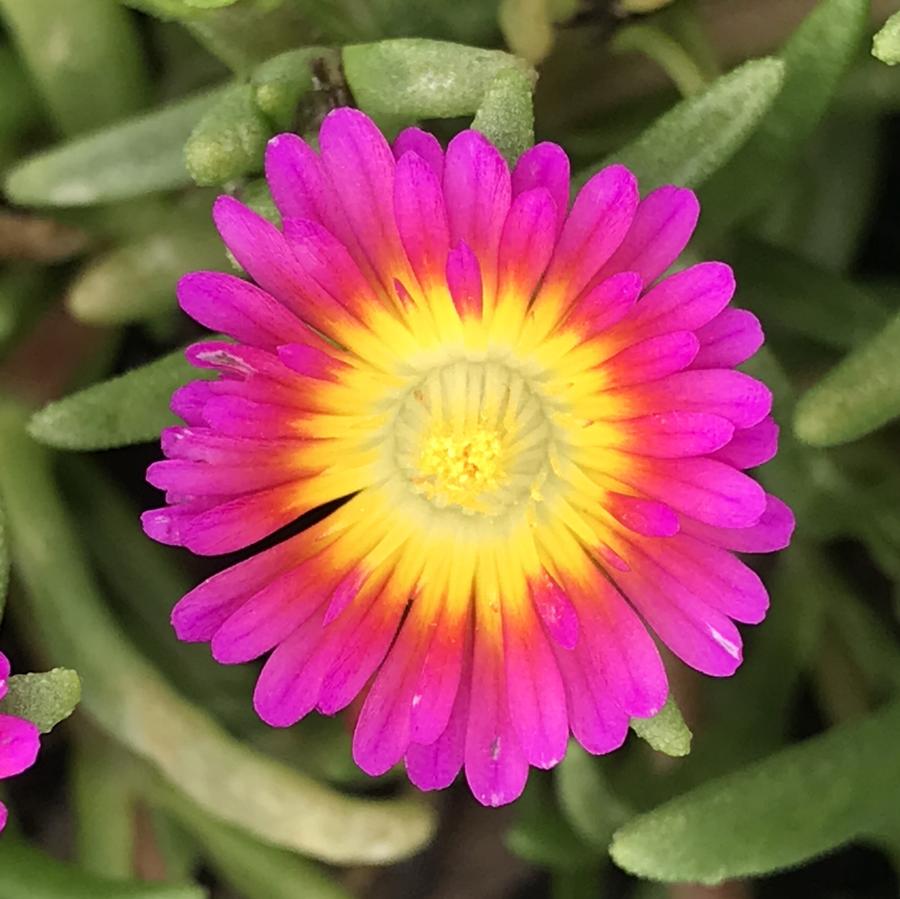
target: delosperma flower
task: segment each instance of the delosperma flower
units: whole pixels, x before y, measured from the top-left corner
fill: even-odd
[[[40,734],[38,728],[32,723],[18,717],[0,713],[0,781],[22,773],[33,765],[37,757],[40,746]],[[0,651],[0,701],[6,697],[8,690],[8,680],[10,673],[10,665],[6,656]],[[8,814],[6,806],[0,801],[0,832],[6,827]]]
[[[190,383],[175,394],[172,407],[186,423],[163,433],[164,461],[152,464],[147,478],[166,493],[168,506],[144,514],[148,535],[207,556],[246,548],[326,503],[341,503],[317,523],[200,584],[176,605],[172,621],[182,640],[211,642],[214,658],[231,665],[266,655],[253,700],[260,716],[273,726],[290,726],[315,709],[333,715],[364,693],[352,744],[356,762],[374,776],[404,760],[410,779],[422,789],[444,788],[463,768],[474,795],[485,804],[505,804],[521,794],[530,765],[549,769],[563,757],[570,732],[591,753],[607,753],[624,743],[630,718],[654,715],[667,699],[667,676],[649,629],[685,663],[712,676],[731,675],[741,662],[741,638],[734,622],[761,622],[769,602],[760,578],[733,553],[771,552],[787,545],[794,524],[790,511],[743,472],[775,454],[777,437],[767,387],[733,368],[756,352],[764,338],[754,315],[728,306],[735,287],[731,270],[721,263],[700,263],[663,278],[689,240],[699,212],[691,191],[665,186],[640,199],[635,178],[624,166],[609,166],[589,180],[570,207],[569,162],[560,147],[545,142],[524,153],[512,172],[485,136],[464,130],[443,150],[433,136],[412,127],[390,147],[368,117],[340,108],[323,121],[317,154],[295,135],[279,135],[268,145],[266,176],[284,225],[279,229],[227,196],[216,201],[213,217],[225,243],[255,284],[227,274],[194,273],[179,282],[180,305],[198,322],[232,337],[193,345],[187,358],[219,377]]]

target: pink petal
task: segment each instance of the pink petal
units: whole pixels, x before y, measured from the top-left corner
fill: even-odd
[[[764,342],[764,335],[760,324],[756,316],[746,310],[726,308],[708,323],[697,330],[696,334],[700,341],[700,351],[692,364],[692,368],[729,368],[741,364],[754,355]]]
[[[647,500],[610,491],[604,499],[603,506],[618,522],[636,533],[653,537],[671,537],[679,531],[678,516],[664,503]]]
[[[632,271],[638,273],[645,284],[650,285],[672,265],[688,243],[696,225],[699,214],[699,204],[693,191],[668,185],[654,190],[639,204],[630,228],[619,248],[604,268],[604,275],[609,275],[622,271]]]
[[[274,202],[283,218],[300,218],[316,221],[330,228],[334,228],[337,207],[319,157],[299,136],[289,133],[283,133],[272,138],[267,146],[265,162],[266,177]]]
[[[575,301],[570,310],[566,320],[566,325],[578,329],[587,337],[598,335],[623,320],[633,307],[641,293],[642,283],[639,277],[633,273],[621,273],[602,281]]]
[[[711,453],[726,445],[735,433],[734,426],[723,417],[702,412],[675,411],[660,413],[618,422],[610,435],[615,441],[614,445],[634,454],[655,458],[680,458]]]
[[[548,634],[557,644],[566,649],[572,649],[578,641],[579,625],[576,611],[569,597],[562,589],[547,573],[542,571],[539,577],[530,583],[531,597],[536,610]]]
[[[11,671],[10,664],[7,657],[0,651],[0,700],[2,700],[6,695],[8,691],[8,679]]]
[[[556,211],[556,234],[561,230],[567,214],[569,203],[570,164],[565,151],[557,145],[549,142],[542,142],[525,151],[519,158],[512,173],[511,184],[514,197],[524,192],[537,188],[545,188],[553,199]]]
[[[499,251],[499,290],[501,296],[508,291],[520,303],[527,303],[534,292],[554,251],[556,212],[555,203],[547,190],[542,187],[519,194],[512,203],[502,233]]]
[[[212,330],[226,333],[240,341],[271,349],[282,343],[305,340],[310,333],[303,323],[269,294],[253,285],[232,275],[210,272],[193,272],[182,277],[178,284],[177,293],[181,308],[199,323]]]
[[[206,424],[204,413],[205,405],[212,396],[210,385],[203,381],[193,381],[175,390],[170,401],[170,410],[178,416],[188,425],[201,426]]]
[[[694,521],[684,521],[683,526],[684,531],[713,545],[738,552],[751,553],[766,553],[781,550],[788,546],[795,527],[795,519],[789,507],[775,496],[766,495],[767,504],[763,515],[755,525],[745,528],[732,529],[713,527]]]
[[[397,225],[401,240],[413,270],[424,290],[432,288],[443,274],[446,259],[450,248],[449,229],[441,184],[435,172],[424,159],[411,151],[401,157],[397,163],[393,199]]]
[[[629,386],[659,379],[687,368],[696,356],[699,349],[699,341],[692,331],[677,331],[668,334],[652,337],[634,344],[603,363],[598,369],[605,377],[605,387],[612,388]]]
[[[20,774],[34,764],[40,748],[40,732],[33,723],[16,717],[0,714],[0,780]]]
[[[443,175],[444,155],[443,150],[438,140],[430,133],[415,127],[410,127],[401,131],[394,140],[392,148],[395,157],[398,161],[407,152],[414,152],[429,165],[440,181]]]
[[[545,279],[545,289],[560,294],[563,308],[567,308],[590,282],[618,247],[629,227],[638,203],[637,183],[634,177],[625,167],[616,165],[604,169],[589,180],[579,193],[561,231],[555,253]]]
[[[483,285],[480,266],[477,258],[467,244],[461,241],[450,253],[447,259],[445,273],[448,286],[455,305],[460,315],[480,317],[483,309]]]
[[[737,430],[730,442],[715,453],[714,458],[740,469],[747,469],[759,466],[772,459],[777,452],[779,427],[770,416],[751,427]]]
[[[467,130],[456,135],[448,146],[445,161],[443,186],[449,221],[451,242],[454,246],[463,240],[478,258],[483,279],[485,296],[492,302],[496,292],[499,243],[510,205],[511,197],[510,173],[507,164],[496,148],[478,132]]]
[[[293,465],[284,462],[272,464],[259,459],[252,468],[241,465],[210,465],[206,463],[181,460],[165,460],[154,463],[148,468],[147,477],[148,482],[159,489],[179,495],[202,496],[214,496],[237,495],[281,485],[296,479],[302,473]]]

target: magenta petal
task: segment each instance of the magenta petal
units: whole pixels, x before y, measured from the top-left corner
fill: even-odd
[[[504,654],[509,714],[519,740],[523,753],[529,764],[547,769],[558,763],[565,754],[569,729],[566,712],[564,685],[552,650],[542,629],[530,610],[524,610],[527,614],[504,617]]]
[[[8,659],[1,651],[0,654],[0,700],[2,700],[6,695],[8,691],[8,680],[11,669]]]
[[[450,248],[449,229],[441,184],[433,169],[417,154],[408,151],[397,162],[393,199],[397,225],[402,242],[413,270],[423,288],[432,288],[443,272],[446,258]]]
[[[729,368],[741,364],[754,355],[764,342],[764,336],[759,320],[750,312],[740,309],[726,308],[710,322],[698,329],[696,333],[701,345],[699,353],[692,364],[693,368]]]
[[[751,553],[765,553],[778,551],[788,546],[795,527],[795,519],[789,507],[779,499],[771,495],[766,495],[766,509],[757,523],[750,527],[733,529],[708,526],[695,521],[685,521],[683,525],[684,531],[713,545],[738,552]]]
[[[451,242],[454,246],[463,240],[478,258],[484,282],[484,292],[489,301],[493,300],[496,290],[496,278],[500,240],[511,202],[510,174],[507,164],[496,148],[483,135],[468,129],[456,135],[448,146],[445,160],[443,186],[450,227]]]
[[[545,280],[548,290],[561,291],[563,307],[567,307],[585,288],[619,246],[632,220],[638,201],[637,185],[634,176],[623,166],[615,165],[604,169],[590,179],[577,196],[560,234],[557,246]]]
[[[8,821],[8,810],[6,806],[0,801],[0,833],[2,833],[5,828]]]
[[[778,443],[779,427],[771,417],[767,417],[754,426],[736,431],[731,441],[716,452],[714,458],[740,469],[754,468],[767,462],[776,455]]]
[[[630,228],[620,247],[604,268],[604,273],[612,274],[621,271],[633,271],[640,275],[645,284],[651,284],[673,264],[689,241],[697,222],[700,209],[696,196],[692,191],[668,185],[654,190],[639,204]]]
[[[413,152],[423,159],[430,167],[440,181],[443,175],[444,155],[443,150],[438,140],[430,133],[416,127],[410,127],[401,131],[394,140],[392,147],[395,158],[399,160],[408,152]]]
[[[569,204],[570,180],[570,166],[568,158],[564,150],[555,143],[542,142],[526,150],[519,158],[513,170],[511,180],[513,197],[535,188],[544,188],[549,192],[554,201],[556,212],[556,234],[560,231],[565,220]]]
[[[588,336],[597,335],[619,323],[628,315],[640,295],[642,288],[641,278],[634,273],[620,273],[601,282],[578,298],[572,306],[566,320],[568,326],[581,330]]]
[[[207,382],[195,381],[187,384],[175,390],[170,401],[170,410],[177,415],[188,425],[200,426],[206,424],[203,412],[206,404],[212,396],[210,386]]]
[[[40,748],[40,732],[33,723],[16,717],[0,714],[0,780],[20,774],[34,764]]]
[[[681,458],[712,453],[726,445],[732,438],[735,432],[734,426],[726,418],[701,412],[674,412],[658,413],[617,423],[617,429],[625,441],[624,446],[632,453],[654,458]]]
[[[293,314],[266,292],[247,282],[231,275],[211,272],[194,272],[182,277],[177,286],[177,295],[182,309],[199,323],[214,331],[221,331],[243,342],[270,349],[279,344],[305,340],[310,332]]]
[[[483,282],[478,259],[465,242],[460,242],[448,255],[445,273],[448,287],[459,314],[480,317],[483,309]]]
[[[609,492],[604,502],[604,507],[618,522],[636,533],[653,537],[671,537],[679,531],[679,517],[664,503],[647,500],[614,492]]]
[[[534,292],[554,250],[556,210],[555,204],[549,192],[541,187],[518,195],[511,205],[502,233],[499,251],[499,279],[501,296],[508,291],[518,303],[527,302]]]
[[[548,634],[557,644],[566,649],[572,649],[578,641],[579,625],[577,614],[571,600],[558,584],[544,572],[541,577],[530,585],[532,601],[539,616]]]
[[[476,628],[476,642],[473,661],[473,685],[477,685],[477,700],[471,704],[466,735],[465,758],[466,779],[475,798],[484,805],[496,807],[513,801],[522,793],[527,779],[529,766],[510,718],[502,659],[497,658],[496,648],[485,644],[491,640]]]
[[[677,331],[637,342],[602,364],[597,369],[605,375],[605,387],[611,388],[628,386],[656,380],[687,368],[696,356],[699,349],[699,341],[692,331]]]
[[[323,172],[319,156],[297,134],[283,133],[272,138],[267,146],[265,162],[266,178],[275,203],[283,218],[301,218],[317,221],[328,227],[333,225],[335,204],[330,193],[330,187]]]

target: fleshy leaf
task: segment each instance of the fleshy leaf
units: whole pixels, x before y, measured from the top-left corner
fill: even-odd
[[[880,332],[849,354],[798,400],[794,417],[794,431],[800,439],[815,446],[832,446],[853,441],[875,430],[900,414],[900,314],[896,314]]]
[[[703,192],[704,221],[717,230],[741,219],[765,203],[786,173],[787,167],[797,156],[821,119],[862,42],[866,30],[869,0],[826,0],[818,4],[793,34],[779,55],[786,67],[784,87],[754,136],[734,159],[711,180]]]
[[[158,437],[162,429],[178,421],[168,408],[173,391],[193,379],[212,375],[189,366],[181,349],[117,377],[91,386],[47,405],[34,414],[29,424],[29,432],[36,440],[49,446],[69,450],[97,450],[151,441]]]
[[[633,731],[656,751],[675,757],[683,757],[690,753],[692,734],[685,722],[673,695],[670,693],[665,705],[656,715],[650,718],[631,718],[630,725]]]
[[[80,701],[81,695],[81,682],[76,672],[65,668],[57,668],[47,672],[15,675],[8,679],[9,692],[0,703],[0,713],[12,715],[33,722],[42,733],[49,733],[53,728],[71,715]]]
[[[413,795],[381,800],[365,799],[342,794],[258,752],[226,733],[208,714],[178,695],[124,636],[102,598],[77,536],[76,526],[61,503],[46,453],[25,435],[21,411],[6,405],[0,408],[0,491],[7,508],[14,562],[25,589],[26,607],[36,630],[44,637],[47,654],[76,666],[84,681],[83,709],[101,729],[160,771],[169,783],[206,810],[225,821],[242,826],[267,842],[338,864],[385,864],[418,851],[430,838],[436,825],[433,810],[423,797]]]
[[[637,176],[644,192],[667,182],[689,187],[697,187],[729,159],[757,127],[780,90],[784,77],[784,64],[775,59],[760,59],[745,63],[712,83],[705,91],[682,101],[656,121],[633,142],[598,165],[580,173],[576,180],[581,185],[597,170],[613,162],[625,163]]]
[[[184,144],[197,122],[215,103],[223,92],[219,89],[188,98],[57,146],[23,160],[7,172],[4,191],[13,203],[28,206],[85,206],[136,197],[152,192],[179,188],[192,183],[184,162]]]
[[[60,861],[16,840],[9,834],[0,841],[0,896],[11,899],[100,899],[204,899],[208,893],[199,886],[177,885],[118,880],[89,873],[71,864]]]
[[[132,17],[119,4],[98,0],[0,0],[0,14],[24,59],[32,80],[58,128],[64,133],[71,135],[88,131],[135,112],[143,105],[147,92],[147,80],[138,32]]]
[[[511,165],[534,141],[534,118],[532,100],[532,82],[520,69],[512,68],[498,74],[488,87],[473,119],[472,128],[482,133],[492,141]]]
[[[614,861],[628,872],[654,880],[714,884],[727,879],[757,875],[800,863],[855,838],[874,833],[886,818],[896,814],[896,785],[900,780],[900,755],[895,751],[900,734],[900,704],[895,704],[881,712],[776,753],[744,769],[709,782],[631,820],[615,834],[610,850]]]
[[[280,129],[290,129],[297,114],[298,107],[304,95],[314,88],[313,65],[318,61],[333,68],[339,65],[339,58],[335,50],[325,47],[305,47],[287,51],[272,58],[256,68],[251,78],[256,106]]]
[[[876,58],[889,65],[895,65],[900,64],[900,12],[895,12],[875,35],[873,41],[872,53]]]
[[[606,849],[615,830],[625,822],[632,814],[628,806],[612,793],[602,772],[600,760],[588,753],[572,739],[569,744],[566,756],[558,767],[555,780],[557,796],[562,810],[571,825],[584,840],[599,849]]]

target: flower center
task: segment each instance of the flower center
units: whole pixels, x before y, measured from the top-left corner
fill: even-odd
[[[514,507],[540,498],[539,489],[547,475],[552,429],[541,402],[522,375],[501,363],[460,361],[432,370],[401,400],[395,424],[394,451],[396,462],[413,492],[437,507],[493,517],[507,513]]]

